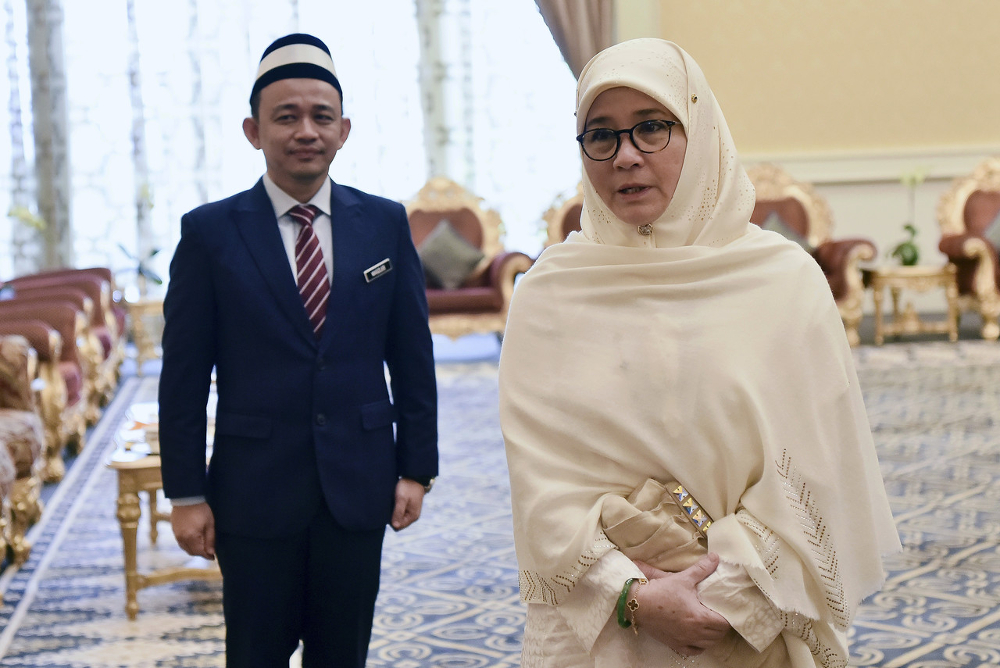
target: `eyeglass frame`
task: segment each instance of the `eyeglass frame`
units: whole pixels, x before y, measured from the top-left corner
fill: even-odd
[[[576,136],[576,140],[580,143],[582,151],[588,159],[598,162],[602,162],[614,159],[620,150],[622,143],[621,138],[623,134],[628,134],[630,141],[637,150],[645,154],[651,154],[664,150],[669,144],[672,137],[672,127],[680,122],[664,119],[646,119],[627,129],[615,130],[608,128],[594,128],[586,131]],[[668,138],[663,147],[651,151],[647,151],[638,146],[634,138],[634,132],[639,126],[652,121],[661,122],[666,124],[668,128]],[[613,153],[609,157],[600,159],[592,157],[587,151],[583,142],[585,135],[602,130],[609,131],[615,134],[616,142],[616,147]]]

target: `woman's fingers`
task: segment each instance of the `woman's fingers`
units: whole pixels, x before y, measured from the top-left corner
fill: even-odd
[[[696,585],[715,572],[719,564],[719,556],[714,553],[708,553],[691,566],[680,573],[683,577],[688,578],[692,585]]]
[[[649,580],[653,580],[664,577],[669,574],[668,573],[639,560],[633,560],[633,562],[642,572],[645,577]]]

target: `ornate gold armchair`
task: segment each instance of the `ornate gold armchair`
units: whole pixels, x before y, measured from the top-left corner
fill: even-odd
[[[72,289],[82,291],[91,301],[89,330],[92,344],[89,353],[92,357],[95,395],[92,400],[95,406],[91,418],[99,417],[100,407],[107,404],[113,396],[119,380],[119,369],[124,357],[124,340],[122,324],[113,302],[113,287],[110,270],[102,268],[64,269],[27,275],[12,279],[5,284],[14,288],[16,294],[28,296],[56,289]]]
[[[25,538],[28,528],[40,518],[42,507],[40,499],[41,483],[40,471],[44,464],[42,422],[37,412],[32,384],[36,373],[36,353],[23,336],[1,336],[0,341],[0,448],[6,452],[14,466],[15,478],[7,500],[7,510],[4,514],[10,518],[5,539],[15,564],[24,564],[30,553],[30,545]]]
[[[850,345],[855,346],[859,343],[858,327],[863,315],[862,309],[864,289],[859,263],[876,258],[876,247],[872,241],[862,238],[832,239],[832,216],[828,204],[809,184],[795,180],[781,168],[771,164],[760,164],[749,169],[748,173],[756,191],[756,205],[750,220],[766,229],[772,229],[801,244],[819,264],[827,278],[844,324]]]
[[[981,334],[984,339],[997,340],[1000,335],[1000,272],[998,268],[998,253],[1000,249],[1000,157],[991,157],[979,164],[971,175],[957,178],[938,203],[937,214],[942,236],[938,247],[956,267],[960,310],[978,312],[982,319]]]
[[[63,447],[67,447],[74,452],[79,452],[84,445],[90,388],[88,383],[89,371],[86,358],[80,350],[86,346],[86,317],[73,302],[65,300],[12,300],[0,301],[0,334],[16,334],[26,337],[38,353],[39,367],[37,376],[43,383],[40,393],[40,410],[46,433],[46,451],[43,478],[47,483],[61,480],[65,472],[62,456]]]
[[[557,201],[542,217],[546,223],[547,233],[545,247],[563,242],[570,233],[581,229],[580,221],[583,207],[584,197],[582,189],[582,181],[577,186],[576,192],[573,196],[561,201]]]
[[[481,199],[446,177],[434,177],[409,201],[405,203],[412,236],[422,260],[427,278],[426,290],[432,332],[455,338],[471,333],[503,333],[516,276],[528,270],[532,263],[531,257],[519,252],[507,252],[503,247],[500,238],[502,224],[496,211],[481,209]]]
[[[95,330],[95,303],[85,292],[74,285],[37,286],[25,287],[19,285],[13,298],[7,301],[11,305],[52,301],[72,303],[83,316],[83,328],[82,337],[78,341],[78,351],[82,361],[81,368],[85,373],[83,381],[86,405],[85,418],[88,426],[96,425],[102,414],[101,407],[106,403],[106,399],[115,389],[108,375],[110,371],[103,356],[101,338]]]

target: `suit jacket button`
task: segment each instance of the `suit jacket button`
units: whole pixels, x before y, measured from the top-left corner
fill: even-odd
[[[322,426],[326,424],[326,418],[324,414],[318,414],[315,421],[317,425]]]

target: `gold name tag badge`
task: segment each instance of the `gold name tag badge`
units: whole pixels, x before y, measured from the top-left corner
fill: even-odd
[[[387,258],[382,261],[365,270],[364,275],[366,282],[369,283],[391,271],[392,267],[390,259]]]

